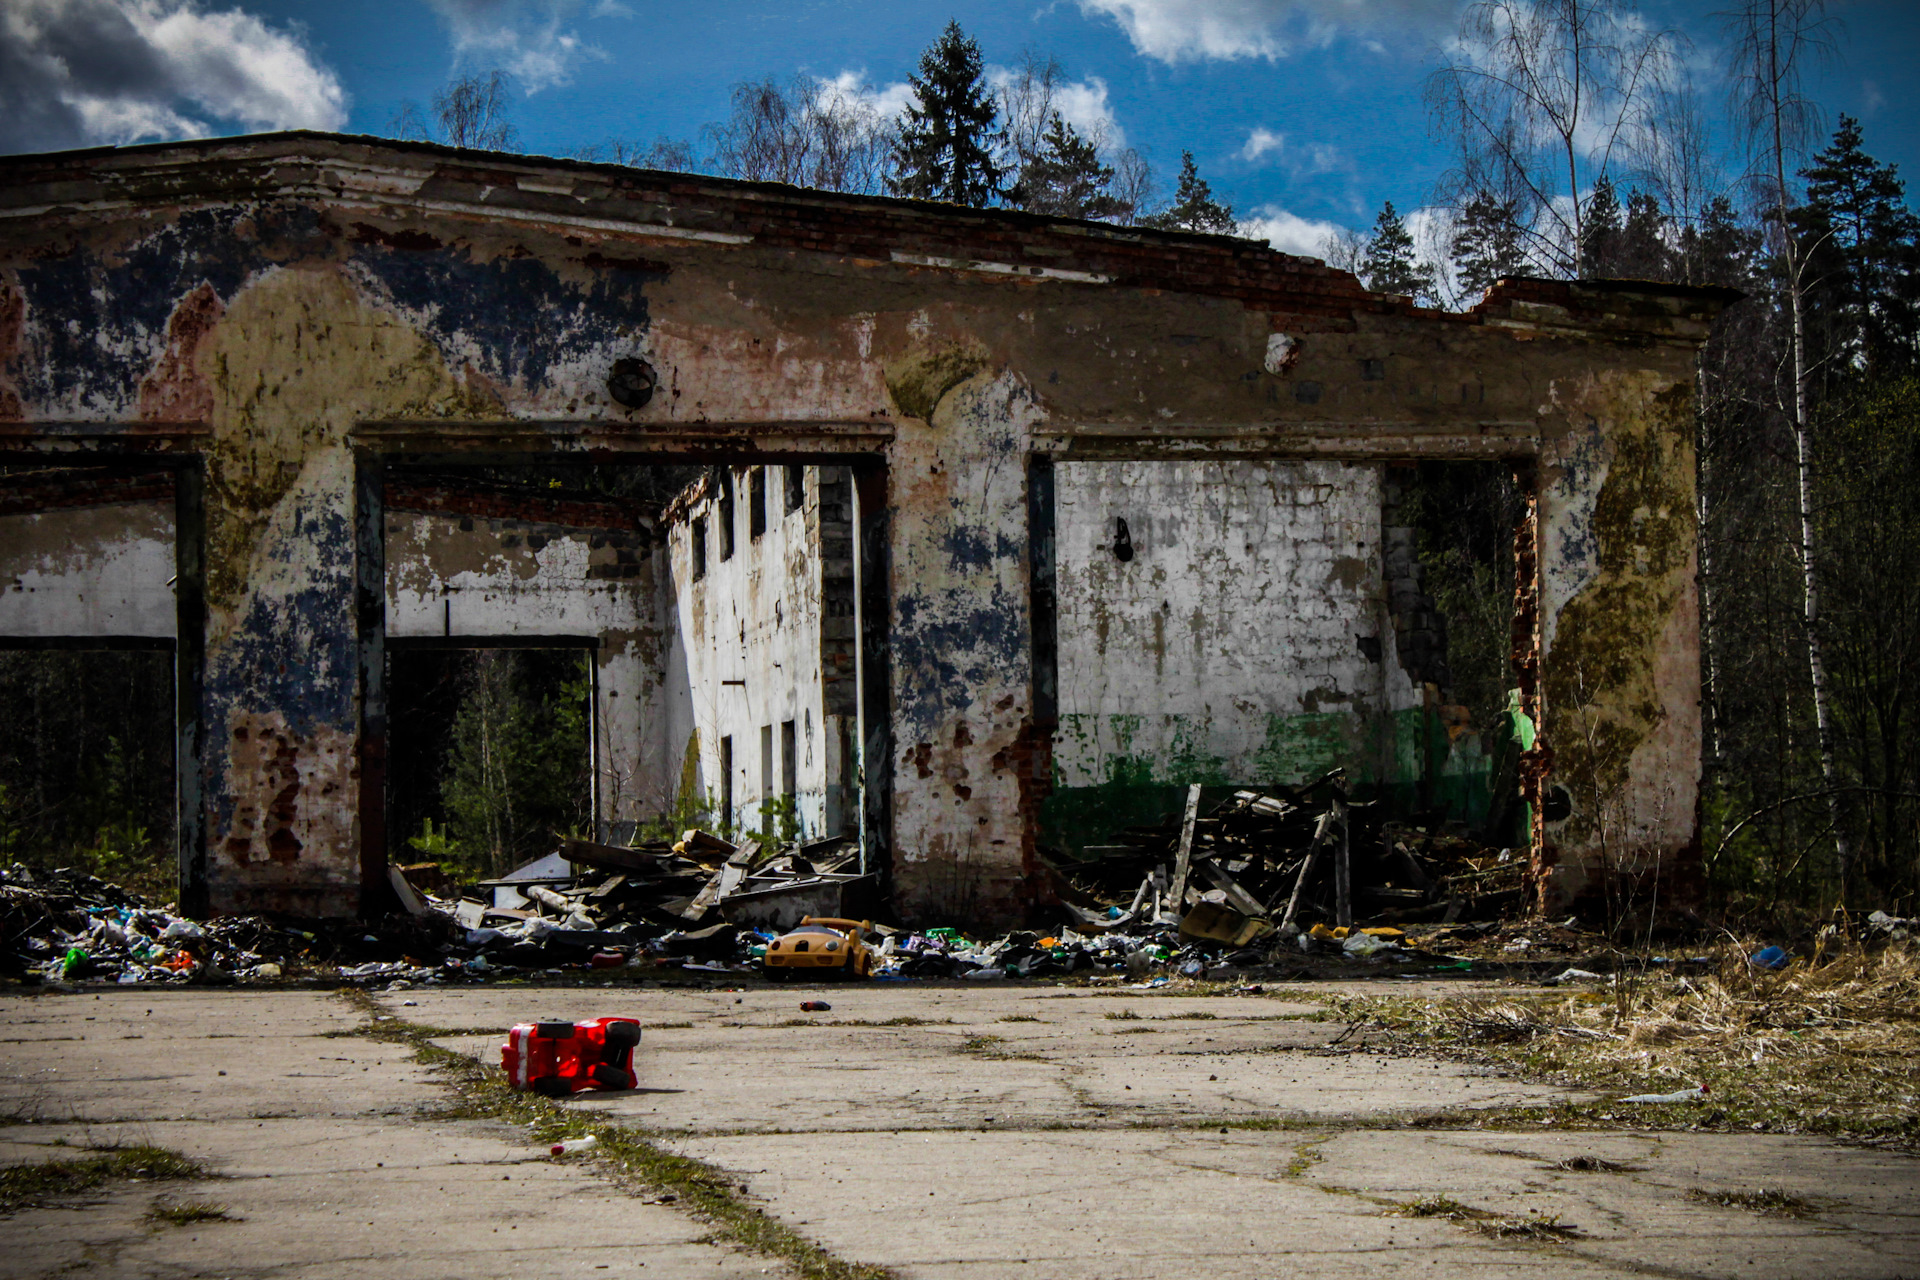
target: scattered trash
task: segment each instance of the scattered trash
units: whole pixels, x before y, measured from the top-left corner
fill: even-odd
[[[1792,957],[1782,948],[1774,944],[1756,952],[1750,957],[1751,963],[1759,967],[1771,970],[1779,970],[1785,968]]]
[[[631,1057],[642,1035],[637,1020],[615,1017],[604,1017],[582,1022],[555,1021],[518,1024],[511,1028],[502,1049],[502,1066],[511,1088],[555,1098],[586,1090],[624,1090],[636,1087]]]
[[[829,1002],[815,1000],[802,1002],[799,1007],[804,1012],[823,1012],[830,1011],[832,1007]]]
[[[1595,972],[1579,968],[1569,967],[1561,973],[1546,980],[1550,984],[1557,985],[1575,982],[1593,981],[1600,982],[1608,981],[1606,976]]]
[[[598,1138],[592,1134],[584,1137],[562,1141],[551,1145],[549,1153],[553,1156],[559,1156],[589,1149],[595,1146]]]
[[[1630,1103],[1677,1103],[1701,1100],[1708,1096],[1709,1089],[1704,1085],[1680,1089],[1666,1094],[1642,1094],[1625,1097],[1619,1101]]]

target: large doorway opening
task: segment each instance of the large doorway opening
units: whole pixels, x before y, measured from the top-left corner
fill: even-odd
[[[0,647],[0,723],[9,727],[0,737],[0,860],[41,868],[76,867],[161,902],[174,898],[177,882],[174,749],[174,660],[170,642],[135,642],[139,647],[89,649]]]
[[[858,846],[865,869],[885,870],[885,720],[862,716],[863,695],[885,690],[884,648],[861,592],[884,591],[885,480],[874,459],[767,456],[603,462],[386,458],[380,466],[385,606],[381,622],[385,853],[390,862],[444,861],[466,873],[491,876],[555,849],[558,835],[620,845],[679,837],[688,827],[797,844],[839,839]],[[501,781],[480,785],[490,765],[481,731],[493,724],[524,762]]]
[[[1239,791],[1295,786],[1341,769],[1349,793],[1393,815],[1500,844],[1525,844],[1511,715],[1520,675],[1513,663],[1516,583],[1523,570],[1514,550],[1526,507],[1525,486],[1508,461],[1387,464],[1369,461],[1252,459],[1052,462],[1057,731],[1053,751],[1053,788],[1042,810],[1042,848],[1068,862],[1100,859],[1179,825],[1192,786],[1201,785],[1203,813]]]
[[[397,640],[388,647],[388,859],[400,865],[430,860],[470,877],[495,877],[551,851],[555,834],[595,840],[592,739],[594,647],[489,647]]]
[[[175,898],[179,879],[177,813],[180,780],[176,774],[177,636],[181,598],[176,551],[180,464],[129,456],[103,459],[21,458],[0,462],[0,861],[80,868],[162,901]]]

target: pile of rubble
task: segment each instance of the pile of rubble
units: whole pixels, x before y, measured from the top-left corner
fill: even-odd
[[[627,847],[576,840],[497,879],[461,886],[434,864],[391,868],[392,887],[404,910],[373,925],[228,916],[196,924],[82,872],[35,873],[18,866],[0,874],[0,974],[33,980],[163,983],[271,980],[462,982],[535,971],[622,969],[633,977],[673,971],[753,973],[768,943],[809,916],[872,919],[881,911],[879,878],[861,870],[857,844],[843,839],[784,845],[752,835],[737,841],[692,829],[676,841],[655,840]],[[1303,952],[1409,961],[1422,955],[1403,928],[1441,926],[1429,940],[1491,929],[1484,921],[1523,907],[1523,858],[1438,831],[1383,822],[1379,806],[1353,802],[1336,773],[1299,787],[1239,792],[1204,814],[1196,786],[1181,816],[1158,828],[1135,828],[1056,878],[1058,927],[979,941],[949,927],[910,931],[873,925],[874,977],[983,979],[1083,975],[1221,977],[1299,961]]]
[[[1356,918],[1375,922],[1367,937],[1399,939],[1404,925],[1495,918],[1525,910],[1525,860],[1520,851],[1490,849],[1442,828],[1384,822],[1382,805],[1352,801],[1337,770],[1308,784],[1260,792],[1241,790],[1203,815],[1200,785],[1190,787],[1183,816],[1160,827],[1129,827],[1117,837],[1125,843],[1088,849],[1088,859],[1060,876],[1060,896],[1079,928],[1102,932],[1156,925],[1176,925],[1186,938],[1241,947],[1297,940],[1303,950],[1315,950],[1315,942],[1339,942],[1350,952]]]

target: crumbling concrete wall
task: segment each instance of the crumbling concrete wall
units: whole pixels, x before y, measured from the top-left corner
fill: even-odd
[[[1129,823],[1150,824],[1177,810],[1187,783],[1261,785],[1295,783],[1342,766],[1356,785],[1396,780],[1409,768],[1399,748],[1396,714],[1420,705],[1418,693],[1394,656],[1382,568],[1380,467],[1368,463],[1251,461],[1067,462],[1055,468],[1059,618],[1059,728],[1053,747],[1055,784],[1047,805],[1050,842],[1071,851]]]
[[[1540,779],[1535,855],[1540,899],[1548,908],[1605,894],[1649,908],[1659,895],[1683,901],[1698,890],[1701,723],[1692,386],[1683,371],[1607,371],[1557,384],[1544,414],[1558,426],[1542,453],[1538,506],[1541,739],[1551,753],[1550,772]],[[1559,788],[1566,816],[1550,823],[1544,811],[1547,787]]]
[[[174,511],[171,501],[67,508],[16,514],[0,513],[0,637],[35,638],[111,637],[169,639],[176,633],[175,602],[170,584],[174,576]]]
[[[1035,847],[1054,728],[1036,676],[1028,460],[1538,458],[1540,546],[1557,584],[1541,590],[1521,679],[1548,739],[1532,773],[1593,790],[1595,814],[1536,836],[1543,866],[1586,865],[1629,843],[1655,859],[1695,857],[1696,721],[1685,422],[1692,350],[1724,296],[1711,291],[1510,281],[1468,315],[1445,316],[1367,293],[1348,275],[1250,243],[402,144],[286,135],[0,160],[0,448],[190,453],[205,463],[203,746],[198,766],[209,901],[215,908],[347,912],[377,884],[379,739],[362,725],[385,590],[365,587],[367,480],[387,457],[448,454],[865,462],[859,525],[885,575],[862,581],[885,606],[863,653],[868,739],[892,757],[862,759],[869,782],[891,773],[890,862],[903,915],[1016,919],[1037,897]],[[645,360],[659,379],[646,404],[616,402],[608,378],[616,360]],[[1569,747],[1584,724],[1607,728],[1606,750]]]

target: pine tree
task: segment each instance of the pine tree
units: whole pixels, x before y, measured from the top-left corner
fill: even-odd
[[[946,201],[972,207],[986,207],[1002,194],[1005,170],[994,158],[1000,135],[996,102],[984,81],[980,48],[951,20],[938,41],[921,55],[917,73],[908,78],[914,97],[894,149],[895,175],[888,180],[894,195]]]
[[[1909,368],[1914,363],[1920,325],[1920,221],[1904,204],[1904,186],[1894,165],[1881,165],[1864,152],[1858,120],[1842,115],[1832,142],[1801,175],[1808,181],[1807,202],[1796,218],[1813,277],[1810,317],[1843,367],[1876,376]]]
[[[1449,246],[1456,282],[1464,295],[1477,298],[1501,278],[1524,275],[1532,268],[1522,247],[1515,201],[1502,201],[1483,191],[1465,203],[1456,222]]]
[[[1232,208],[1214,200],[1208,183],[1201,179],[1191,151],[1183,151],[1175,199],[1171,206],[1160,214],[1143,220],[1143,224],[1163,229],[1222,234],[1231,234],[1237,226]]]
[[[1032,212],[1084,219],[1102,219],[1120,217],[1131,211],[1127,204],[1110,193],[1115,170],[1101,161],[1094,143],[1084,139],[1055,111],[1041,140],[1040,149],[1024,170],[1010,196],[1022,207]]]
[[[1375,292],[1418,297],[1431,297],[1434,290],[1434,268],[1417,261],[1414,242],[1389,200],[1377,217],[1372,237],[1368,241],[1361,269],[1368,288]]]
[[[1614,265],[1618,258],[1623,228],[1621,207],[1611,180],[1603,174],[1596,184],[1587,201],[1580,228],[1577,250],[1578,275],[1583,278],[1602,278],[1614,274]]]

